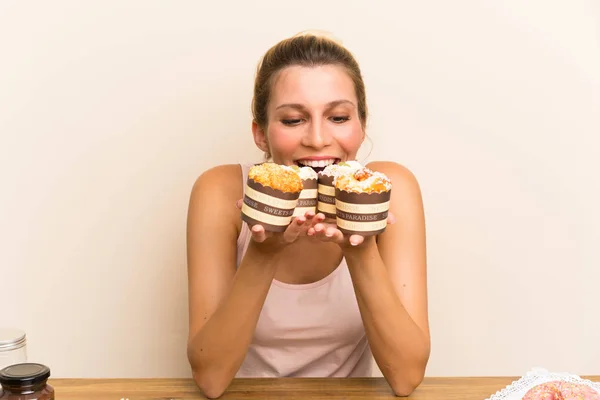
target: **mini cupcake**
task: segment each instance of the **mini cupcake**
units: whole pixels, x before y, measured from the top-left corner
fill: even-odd
[[[247,222],[250,226],[257,224],[262,225],[266,231],[283,232],[290,223],[301,192],[303,188],[302,180],[297,172],[291,168],[273,163],[263,163],[251,167],[248,175],[241,213],[243,221]]]
[[[334,180],[337,175],[351,173],[363,167],[358,161],[351,160],[334,164],[328,166],[318,174],[318,195],[317,212],[323,213],[327,218],[336,219],[335,192]]]
[[[318,174],[310,167],[301,167],[293,165],[292,167],[298,174],[302,180],[303,188],[300,194],[297,205],[292,216],[295,217],[305,215],[306,212],[311,211],[316,212],[317,200],[317,188]]]
[[[373,171],[365,167],[353,172],[337,175],[334,181],[335,191],[336,222],[339,230],[346,234],[358,234],[364,236],[372,236],[384,232],[387,226],[387,220],[392,186],[391,181],[385,174]]]

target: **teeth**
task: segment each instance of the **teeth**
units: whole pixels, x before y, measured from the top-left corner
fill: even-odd
[[[307,166],[314,167],[312,168],[318,167],[322,168],[332,164],[335,162],[335,159],[329,159],[325,160],[299,160],[298,163],[302,165]]]

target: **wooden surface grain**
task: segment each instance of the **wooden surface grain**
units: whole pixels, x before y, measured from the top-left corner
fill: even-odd
[[[396,398],[385,380],[381,378],[256,378],[252,379],[235,379],[221,399],[319,399],[323,400],[340,399],[391,399]],[[56,400],[163,400],[204,399],[191,379],[52,379],[48,382],[56,389]],[[415,400],[484,400],[519,377],[487,377],[461,378],[427,378],[409,398]],[[600,381],[600,376],[584,377],[593,381]]]

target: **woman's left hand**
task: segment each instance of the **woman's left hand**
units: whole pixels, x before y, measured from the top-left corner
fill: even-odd
[[[346,235],[339,230],[336,225],[335,220],[327,219],[325,221],[316,224],[312,227],[308,229],[307,234],[309,237],[313,237],[326,242],[333,242],[338,244],[343,248],[345,247],[358,246],[365,241],[365,237],[357,234],[351,235]],[[396,222],[395,218],[391,212],[388,212],[387,223],[392,224]],[[320,213],[316,215],[324,215]]]

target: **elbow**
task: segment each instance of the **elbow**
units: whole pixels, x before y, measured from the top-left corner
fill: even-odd
[[[217,399],[221,397],[224,393],[226,388],[222,387],[217,387],[216,385],[210,384],[204,385],[199,383],[198,385],[199,389],[203,396],[207,398],[208,399]]]
[[[390,385],[396,397],[407,397],[411,395],[417,388],[421,384],[423,377],[419,378],[411,379],[403,379],[393,383]]]
[[[397,397],[408,397],[420,386],[424,379],[425,373],[425,367],[414,368],[412,371],[404,371],[398,374],[393,374],[392,377],[388,381],[394,393]]]
[[[204,397],[211,399],[216,399],[222,396],[232,381],[233,377],[218,368],[214,366],[210,367],[202,360],[195,357],[193,351],[190,346],[188,349],[188,357],[192,372],[193,379],[196,385]]]
[[[224,376],[212,373],[201,372],[193,371],[193,378],[196,385],[204,396],[209,399],[218,399],[223,395],[230,383]]]
[[[410,368],[399,373],[392,373],[389,375],[393,376],[389,380],[390,385],[394,393],[398,397],[408,397],[420,386],[424,379],[427,365],[429,360],[430,352],[430,346],[428,344],[425,350],[415,361]]]

